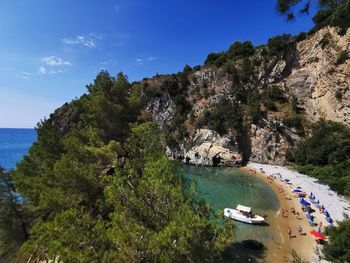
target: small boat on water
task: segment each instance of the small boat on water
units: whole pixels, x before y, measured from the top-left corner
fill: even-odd
[[[236,209],[226,208],[224,210],[224,215],[229,218],[246,223],[253,224],[260,224],[264,222],[265,222],[265,220],[262,216],[256,215],[255,216],[252,212],[252,209],[249,207],[241,205],[238,205]]]

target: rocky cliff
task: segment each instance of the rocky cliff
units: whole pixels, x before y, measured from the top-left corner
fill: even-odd
[[[164,87],[170,83],[163,84],[167,76],[159,76],[152,79],[144,80],[145,89],[162,91],[152,96],[146,108],[170,139],[167,149],[168,155],[175,159],[180,159],[185,162],[197,165],[222,166],[238,166],[247,161],[275,164],[284,164],[289,150],[307,135],[309,124],[321,118],[337,121],[350,125],[350,59],[341,58],[342,54],[350,51],[350,30],[344,35],[339,35],[336,28],[328,27],[306,37],[303,41],[297,40],[276,52],[267,52],[265,47],[258,47],[249,58],[238,58],[221,65],[208,65],[196,68],[186,75],[187,83],[179,80],[178,89],[173,93]],[[240,110],[235,113],[227,110],[215,110],[223,103],[232,103]],[[229,114],[222,121],[222,126],[241,115],[239,125],[228,126],[221,130],[220,119],[220,117]],[[251,64],[250,75],[245,74],[248,70],[247,61]],[[185,98],[185,103],[178,100],[181,96]],[[212,129],[216,117],[219,121]],[[245,101],[247,96],[253,98]]]

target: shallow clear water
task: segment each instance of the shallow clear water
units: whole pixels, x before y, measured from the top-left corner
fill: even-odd
[[[269,185],[261,179],[243,172],[237,168],[200,167],[192,166],[183,166],[184,171],[187,176],[194,177],[197,182],[199,192],[210,204],[216,210],[227,208],[234,208],[239,204],[252,207],[254,212],[260,215],[267,215],[267,223],[269,224],[264,226],[247,224],[235,221],[235,240],[240,241],[250,239],[257,240],[265,244],[270,241],[274,240],[273,234],[274,220],[274,216],[277,212],[279,208],[278,200],[275,194]]]
[[[4,128],[0,128],[0,166],[6,169],[10,169],[15,168],[17,162],[21,161],[23,158],[23,156],[27,154],[28,150],[32,144],[36,139],[36,133],[34,129],[20,129]]]

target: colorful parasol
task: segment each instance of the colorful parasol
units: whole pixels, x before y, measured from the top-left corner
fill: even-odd
[[[318,238],[323,240],[324,238],[325,240],[325,235],[314,230],[313,230],[309,232],[311,233],[310,234]]]

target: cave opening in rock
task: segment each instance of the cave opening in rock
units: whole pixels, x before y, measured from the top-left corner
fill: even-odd
[[[222,159],[219,155],[215,155],[212,159],[212,161],[213,165],[211,166],[216,167],[220,165],[218,164],[220,164]]]

